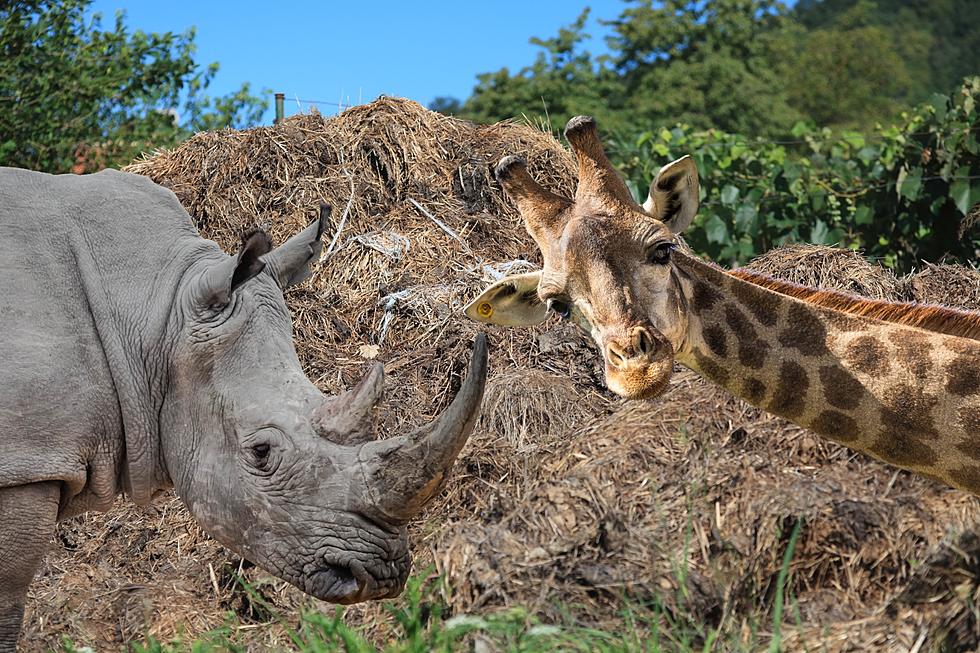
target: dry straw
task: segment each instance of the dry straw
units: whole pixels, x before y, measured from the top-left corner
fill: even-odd
[[[863,256],[851,250],[811,244],[793,244],[774,249],[754,259],[750,265],[753,270],[809,287],[831,288],[849,293],[882,300],[902,300],[906,299],[901,281],[888,270],[880,265],[868,262]]]
[[[975,533],[980,500],[869,460],[736,400],[685,371],[678,371],[668,392],[655,402],[623,404],[603,390],[596,355],[588,341],[566,325],[550,322],[538,329],[493,331],[492,375],[483,417],[444,494],[412,528],[418,570],[432,563],[453,590],[444,597],[453,615],[525,604],[547,620],[621,628],[622,601],[658,600],[676,624],[685,619],[736,634],[766,631],[786,537],[797,519],[807,521],[792,564],[790,590],[797,603],[783,629],[791,650],[864,650],[889,648],[933,650],[949,636],[962,651],[980,644],[975,610],[980,549]],[[574,186],[573,158],[553,137],[518,123],[481,127],[436,114],[406,100],[382,99],[332,117],[298,115],[275,127],[201,134],[174,150],[161,152],[128,167],[173,189],[205,234],[231,249],[246,228],[260,222],[280,241],[310,221],[321,198],[334,205],[336,243],[310,282],[289,294],[300,356],[309,374],[326,392],[350,387],[371,357],[383,361],[388,374],[381,429],[388,435],[437,413],[451,397],[477,326],[462,319],[460,308],[487,282],[507,270],[532,267],[538,256],[513,207],[490,177],[491,166],[505,154],[524,153],[536,178],[553,191],[569,194]],[[220,625],[229,609],[245,624],[239,635],[252,649],[289,644],[263,600],[294,624],[297,607],[331,610],[244,563],[205,536],[172,495],[143,511],[121,502],[109,515],[84,516],[61,525],[53,554],[33,588],[26,637],[27,649],[56,648],[63,633],[103,650],[148,633],[167,638],[182,628],[189,636]],[[902,287],[888,272],[851,253],[808,248],[768,256],[753,266],[789,279],[889,298]],[[376,604],[349,608],[346,617],[382,641],[392,633],[389,616]],[[263,602],[249,598],[233,581],[237,572],[252,582]]]
[[[907,280],[910,298],[918,302],[948,304],[980,312],[980,272],[976,268],[949,264],[933,264],[925,263],[923,269],[911,275]]]

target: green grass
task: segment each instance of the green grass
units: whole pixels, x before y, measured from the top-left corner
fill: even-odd
[[[662,596],[645,603],[624,600],[616,630],[603,630],[576,625],[570,616],[562,624],[546,624],[520,606],[482,615],[457,615],[446,618],[446,607],[440,598],[444,580],[427,581],[428,573],[411,578],[401,599],[384,603],[394,634],[381,649],[344,621],[342,607],[329,614],[310,610],[300,614],[297,627],[295,615],[287,618],[263,600],[259,594],[243,583],[253,602],[260,604],[287,633],[294,651],[305,653],[413,653],[496,650],[509,653],[542,653],[554,651],[612,653],[688,653],[718,651],[782,651],[781,632],[784,603],[792,603],[791,598],[784,600],[790,576],[790,565],[803,522],[797,521],[788,539],[777,583],[771,621],[764,629],[760,620],[735,622],[725,615],[714,628],[699,622],[682,607],[688,605],[686,551],[680,552],[682,560],[675,570],[679,587],[675,596]],[[243,652],[247,650],[237,622],[230,613],[227,625],[194,638],[179,638],[165,643],[152,638],[128,644],[131,653],[178,653]],[[65,640],[62,645],[63,653],[85,653],[92,650]],[[761,630],[768,630],[772,635],[759,636]]]

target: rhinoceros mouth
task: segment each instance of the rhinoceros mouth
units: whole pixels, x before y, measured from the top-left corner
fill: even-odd
[[[396,597],[400,592],[404,583],[395,578],[387,579],[376,579],[362,566],[356,562],[349,564],[328,562],[312,573],[307,582],[307,592],[321,600],[341,604],[351,604],[369,600]]]
[[[346,604],[354,603],[371,597],[362,596],[369,583],[358,579],[348,567],[341,565],[328,563],[311,574],[308,583],[307,592],[321,600],[336,603]]]

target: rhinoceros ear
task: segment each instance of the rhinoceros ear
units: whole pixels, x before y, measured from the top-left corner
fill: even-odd
[[[310,267],[319,257],[322,247],[321,237],[331,214],[331,208],[321,201],[318,219],[303,230],[263,257],[269,271],[282,289],[301,283],[310,277],[312,273]]]
[[[271,250],[271,239],[262,229],[253,229],[245,234],[239,253],[212,267],[205,273],[200,282],[198,296],[203,303],[209,306],[224,306],[229,302],[234,290],[263,271],[267,264],[260,258]]]

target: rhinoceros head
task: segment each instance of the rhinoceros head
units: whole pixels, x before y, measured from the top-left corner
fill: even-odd
[[[290,315],[283,298],[283,289],[308,277],[310,263],[318,257],[327,210],[321,209],[321,219],[274,250],[267,235],[258,230],[247,236],[237,257],[210,263],[186,281],[179,297],[168,394],[161,419],[165,463],[176,488],[197,519],[220,542],[318,598],[342,604],[393,596],[401,591],[410,568],[406,524],[438,490],[476,421],[486,378],[487,350],[483,335],[477,338],[469,373],[453,402],[436,421],[409,434],[377,441],[373,437],[373,410],[383,387],[382,365],[375,365],[356,387],[339,396],[326,397],[304,376],[292,343]]]

